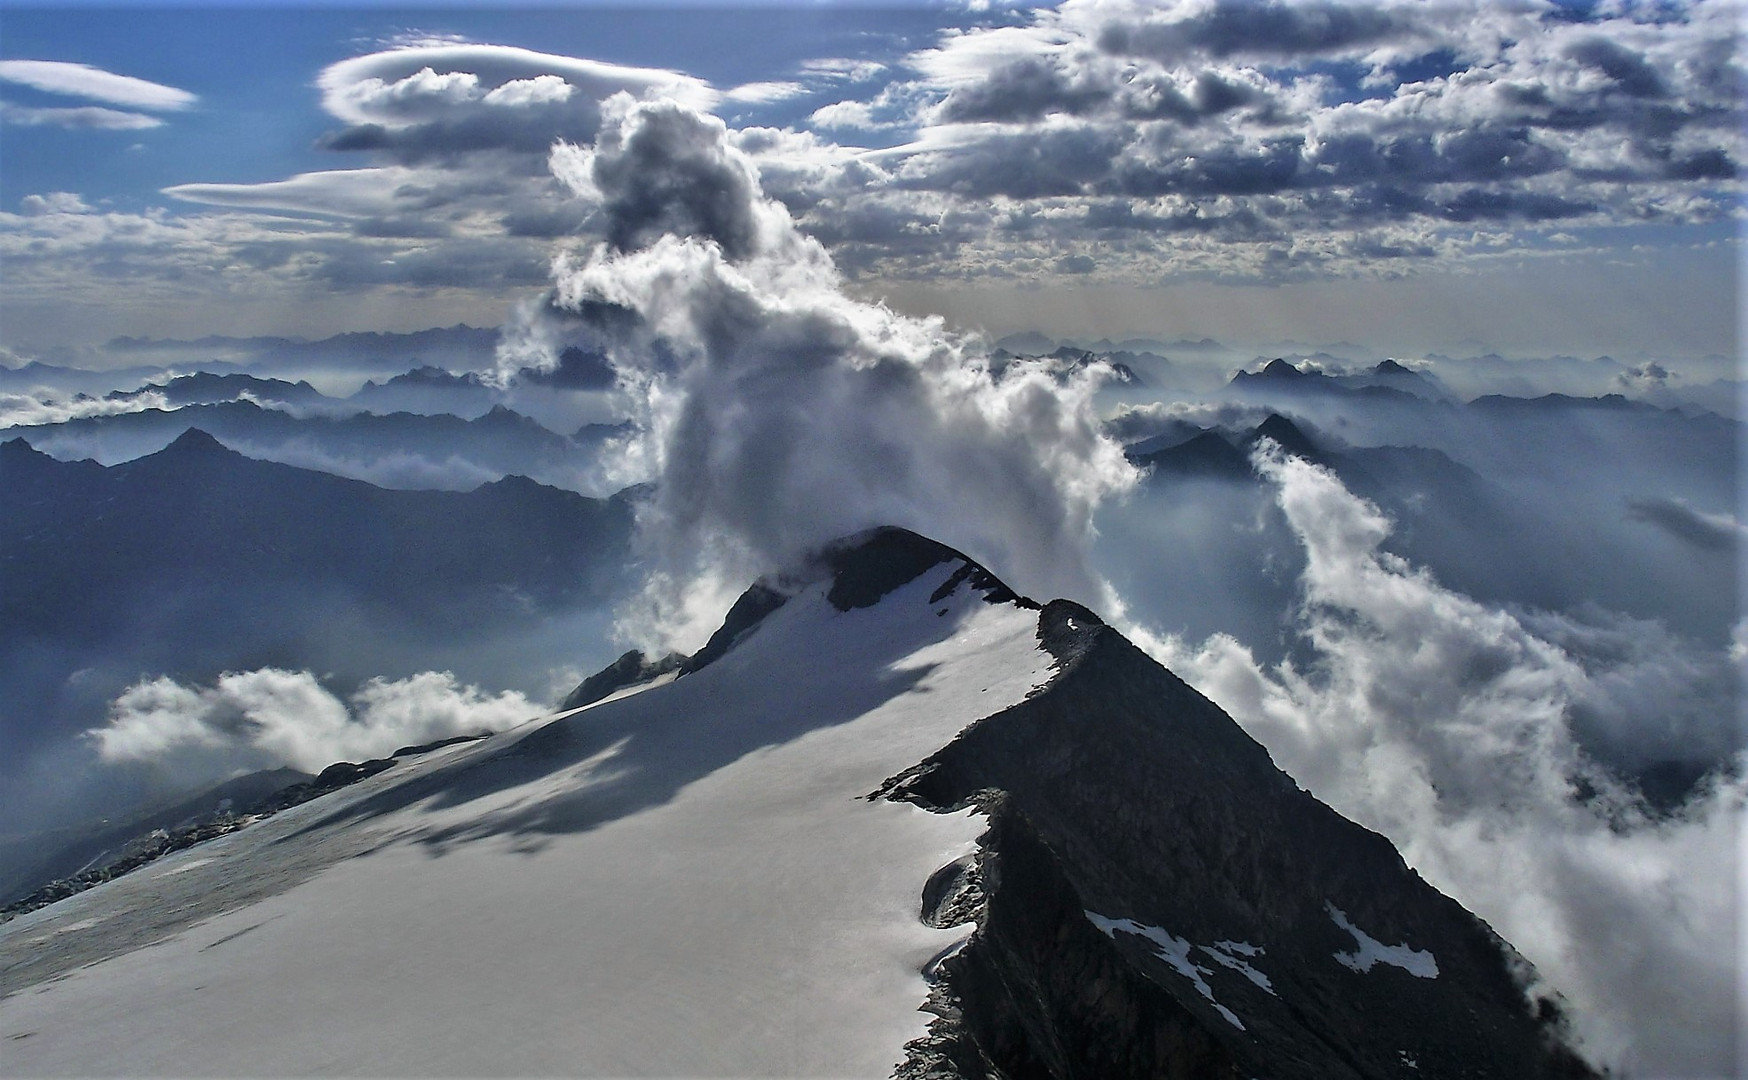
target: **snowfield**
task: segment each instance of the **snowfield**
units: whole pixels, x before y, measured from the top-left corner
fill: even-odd
[[[1037,613],[990,603],[965,584],[940,603],[928,598],[960,564],[944,562],[868,609],[836,612],[817,583],[768,616],[728,654],[694,674],[483,741],[440,751],[0,927],[0,1073],[7,1075],[292,1075],[888,1076],[926,1026],[924,965],[972,929],[931,930],[919,921],[920,892],[932,871],[971,850],[984,823],[969,811],[944,816],[863,796],[951,740],[965,725],[1016,703],[1050,678],[1052,659],[1036,642]]]

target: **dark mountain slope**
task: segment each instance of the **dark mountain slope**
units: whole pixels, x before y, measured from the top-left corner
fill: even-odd
[[[398,491],[243,456],[193,430],[159,453],[112,467],[55,460],[14,439],[0,446],[0,731],[13,769],[41,739],[97,724],[109,697],[146,673],[205,680],[223,671],[275,666],[331,672],[342,682],[380,674],[385,650],[423,651],[602,604],[623,584],[631,524],[629,497],[595,500],[513,476],[466,492]]]
[[[993,815],[974,883],[984,896],[979,930],[967,947],[943,961],[937,1005],[944,1014],[903,1075],[1382,1077],[1528,1077],[1593,1075],[1558,1043],[1548,1003],[1535,1016],[1512,969],[1522,961],[1482,923],[1407,868],[1387,840],[1346,820],[1298,788],[1224,713],[1078,605],[1057,600],[1042,611],[1039,636],[1060,663],[1057,678],[1024,703],[978,723],[880,794],[943,810],[977,803]],[[1370,957],[1350,925],[1408,959],[1412,971]],[[936,882],[936,909],[968,890]]]
[[[249,398],[289,405],[317,408],[333,408],[342,406],[342,402],[322,394],[306,381],[294,382],[239,373],[223,373],[202,371],[174,377],[161,384],[144,385],[137,390],[112,392],[106,396],[113,400],[130,400],[152,392],[160,393],[171,406],[230,402]]]
[[[6,565],[9,587],[0,599],[0,623],[50,632],[103,633],[118,616],[118,592],[145,591],[160,582],[202,590],[223,583],[310,588],[318,581],[338,584],[370,608],[453,624],[489,619],[495,611],[543,609],[604,598],[628,532],[629,512],[623,500],[594,500],[513,476],[467,492],[392,491],[322,473],[245,458],[196,428],[157,454],[108,468],[54,461],[13,439],[0,458],[0,485],[11,511],[0,525],[0,565]]]

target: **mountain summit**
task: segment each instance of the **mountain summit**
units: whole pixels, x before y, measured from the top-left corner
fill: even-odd
[[[640,683],[613,687],[597,701],[490,738],[409,758],[359,783],[16,920],[0,931],[0,1026],[11,1072],[42,1073],[741,1075],[1156,1077],[1588,1076],[1559,1043],[1549,1006],[1535,1013],[1518,978],[1525,967],[1483,924],[1414,875],[1384,839],[1347,821],[1299,789],[1235,723],[1079,604],[1029,602],[964,554],[901,529],[878,529],[828,547],[806,565],[752,586],[706,649]]]

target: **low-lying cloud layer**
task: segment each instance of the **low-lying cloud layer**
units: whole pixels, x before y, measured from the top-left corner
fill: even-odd
[[[1675,813],[1659,817],[1585,754],[1572,725],[1586,710],[1633,710],[1637,693],[1679,683],[1679,672],[1659,672],[1655,657],[1635,657],[1613,667],[1589,668],[1515,616],[1477,603],[1380,548],[1391,524],[1324,469],[1266,448],[1255,459],[1307,556],[1299,627],[1313,660],[1265,667],[1238,640],[1219,634],[1195,646],[1175,637],[1152,645],[1161,659],[1228,710],[1302,784],[1345,814],[1386,834],[1432,883],[1461,900],[1523,951],[1548,985],[1568,998],[1585,1050],[1600,1062],[1664,1075],[1707,1076],[1729,1072],[1735,1062],[1736,865],[1747,793],[1739,760],[1734,776],[1705,784]]]
[[[313,773],[339,761],[356,761],[385,756],[397,749],[457,735],[503,730],[540,715],[545,710],[514,690],[491,695],[472,685],[461,685],[450,672],[426,672],[397,680],[372,679],[343,701],[310,673],[263,667],[257,671],[225,673],[211,686],[187,686],[165,676],[140,682],[114,700],[107,724],[87,733],[105,763],[143,762],[217,780],[230,773],[286,766]]]
[[[623,481],[657,481],[638,521],[652,561],[656,625],[696,645],[712,627],[728,597],[699,586],[701,580],[737,589],[752,575],[782,568],[824,541],[877,524],[904,524],[970,550],[1030,589],[1091,599],[1101,592],[1084,556],[1096,504],[1134,481],[1118,446],[1102,434],[1091,402],[1100,374],[1086,369],[1065,379],[1034,363],[993,372],[972,342],[950,335],[937,320],[912,319],[849,297],[825,247],[796,228],[786,208],[763,194],[757,170],[717,119],[668,103],[644,103],[623,95],[608,102],[601,135],[592,147],[560,146],[553,154],[553,171],[580,196],[598,201],[604,245],[558,260],[553,291],[507,336],[500,367],[549,366],[568,343],[599,350],[612,361],[637,430],[616,447]]]
[[[20,393],[0,392],[0,430],[18,426],[56,424],[80,418],[171,408],[162,392],[147,391],[125,398],[94,398],[86,396],[67,397],[49,392],[32,391]]]

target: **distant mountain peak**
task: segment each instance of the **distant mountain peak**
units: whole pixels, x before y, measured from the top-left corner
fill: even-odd
[[[1263,367],[1259,374],[1266,377],[1275,378],[1299,378],[1304,377],[1308,374],[1283,358],[1275,358]]]
[[[49,456],[37,450],[22,436],[18,436],[0,443],[0,458],[35,459]]]
[[[1244,443],[1247,448],[1254,445],[1263,438],[1271,439],[1289,454],[1315,461],[1321,460],[1321,450],[1299,425],[1280,413],[1272,413],[1245,438]]]
[[[181,433],[159,453],[165,455],[189,455],[194,454],[235,456],[236,452],[222,443],[214,436],[198,427],[190,427]]]

